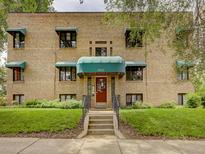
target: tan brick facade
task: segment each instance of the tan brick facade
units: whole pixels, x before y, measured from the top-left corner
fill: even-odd
[[[144,47],[140,48],[126,48],[125,43],[124,26],[112,26],[104,25],[102,22],[103,13],[21,13],[10,13],[8,19],[8,23],[9,27],[25,27],[27,31],[25,39],[25,49],[13,49],[13,39],[11,35],[8,35],[8,62],[11,61],[24,60],[27,64],[25,70],[25,80],[21,82],[13,82],[13,70],[8,68],[7,95],[8,102],[11,103],[13,98],[13,94],[24,94],[26,100],[33,99],[47,99],[51,100],[59,98],[59,94],[76,94],[78,100],[82,99],[82,95],[87,95],[87,77],[81,78],[77,77],[77,81],[59,81],[59,70],[55,67],[55,63],[59,61],[76,61],[83,56],[89,56],[90,48],[92,46],[92,55],[94,57],[95,47],[107,47],[108,56],[110,56],[110,47],[112,47],[112,56],[120,56],[127,61],[142,60],[146,62],[147,66],[144,70],[144,76],[143,81],[126,81],[126,74],[121,79],[116,76],[115,80],[116,94],[120,96],[120,101],[122,105],[125,105],[126,99],[126,94],[131,93],[142,93],[144,101],[155,105],[172,100],[177,101],[177,94],[190,92],[194,90],[194,88],[190,81],[178,81],[176,77],[175,65],[176,59],[173,58],[174,51],[167,46],[162,35],[162,39],[157,39],[147,47],[148,55],[145,59],[145,51]],[[59,48],[59,37],[55,31],[56,27],[78,27],[77,40],[77,48],[67,48],[65,49]],[[107,90],[108,106],[111,106],[111,77],[109,74],[106,79],[108,79]],[[107,41],[107,44],[95,44],[95,41]],[[92,83],[95,88],[95,76],[92,76]],[[95,96],[92,96],[92,103],[95,107]],[[163,51],[161,51],[161,46],[163,47]],[[89,44],[91,40],[93,44]]]

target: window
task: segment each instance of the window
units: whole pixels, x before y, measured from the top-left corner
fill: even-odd
[[[73,48],[77,47],[76,34],[78,33],[74,32],[60,32],[60,48],[70,48],[68,47]]]
[[[96,56],[107,56],[107,48],[105,47],[97,47],[96,50]]]
[[[143,94],[141,93],[137,94],[127,94],[126,97],[126,105],[128,106],[132,105],[138,101],[141,102],[143,102]]]
[[[18,104],[22,104],[24,101],[24,94],[14,94],[13,97],[13,101],[17,102]]]
[[[144,33],[145,32],[141,31],[136,32],[136,34],[135,38],[131,38],[131,31],[126,31],[125,38],[126,36],[126,46],[127,48],[134,47],[143,47],[143,37]]]
[[[13,68],[13,81],[23,81],[24,79],[24,69],[20,68]]]
[[[25,37],[22,33],[16,32],[15,31],[13,38],[13,48],[24,48],[25,42]]]
[[[176,38],[177,44],[178,44],[185,48],[188,47],[189,47],[189,42],[190,30],[184,30],[186,29],[179,31],[181,32],[176,33]]]
[[[178,105],[184,105],[186,101],[186,93],[179,93],[178,96]]]
[[[126,68],[126,80],[131,81],[139,80],[143,80],[143,67],[129,66],[127,67]]]
[[[189,72],[188,68],[184,70],[179,70],[177,76],[178,80],[189,80]]]
[[[110,56],[114,55],[113,54],[113,49],[114,48],[110,47]]]
[[[76,99],[76,94],[60,94],[59,97],[61,102],[66,101],[68,101],[72,99]]]
[[[89,50],[89,56],[92,56],[92,47],[90,47]]]
[[[87,95],[92,95],[92,82],[91,77],[88,77],[87,84]]]
[[[75,81],[76,79],[76,67],[61,67],[59,71],[59,80],[62,81]]]

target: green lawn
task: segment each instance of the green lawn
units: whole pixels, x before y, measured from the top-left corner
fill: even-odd
[[[38,109],[18,108],[0,108],[0,134],[14,134],[21,133],[42,132],[42,131],[49,132],[53,132],[62,131],[66,129],[71,129],[77,127],[79,123],[81,116],[81,110],[77,109],[73,110],[53,109]]]
[[[205,138],[205,109],[158,109],[154,108],[153,109],[149,109],[127,110],[121,110],[120,112],[120,116],[122,121],[128,124],[132,127],[137,130],[138,133],[143,135],[150,136],[162,136],[174,138],[183,137],[190,137]]]

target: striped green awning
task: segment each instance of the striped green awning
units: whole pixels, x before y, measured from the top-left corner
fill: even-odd
[[[57,32],[65,32],[67,31],[72,32],[77,32],[78,31],[77,27],[56,27],[55,30]]]
[[[143,61],[126,61],[125,63],[126,67],[129,66],[136,66],[145,67],[148,65]]]
[[[78,74],[83,73],[123,73],[124,75],[125,71],[125,61],[119,56],[100,56],[96,57],[82,57],[78,60],[77,65],[77,72]]]
[[[17,32],[18,32],[24,35],[26,34],[26,28],[8,28],[6,31],[10,34],[12,35]]]
[[[76,62],[68,61],[61,61],[59,62],[58,62],[54,65],[57,67],[76,67]]]
[[[176,66],[179,67],[193,67],[194,65],[192,61],[181,60],[177,60],[176,62]]]
[[[26,62],[24,61],[14,61],[6,63],[6,65],[4,65],[8,68],[12,68],[17,67],[24,69],[26,65]]]

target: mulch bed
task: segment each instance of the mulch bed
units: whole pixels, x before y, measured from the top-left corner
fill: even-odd
[[[205,138],[201,138],[189,137],[185,137],[173,138],[162,136],[146,136],[142,134],[141,134],[136,130],[127,124],[122,121],[120,121],[120,125],[119,127],[121,132],[127,140],[128,139],[145,139],[160,140],[158,139],[163,140],[180,140],[178,139],[183,140],[205,140]]]
[[[53,138],[58,139],[56,138],[63,139],[70,139],[77,138],[77,136],[81,133],[83,129],[82,130],[82,125],[79,124],[77,128],[73,129],[67,129],[63,131],[59,132],[42,132],[26,133],[10,134],[0,134],[0,137],[18,137],[29,138],[27,137],[36,138]]]

